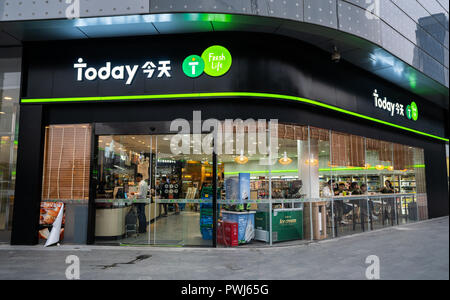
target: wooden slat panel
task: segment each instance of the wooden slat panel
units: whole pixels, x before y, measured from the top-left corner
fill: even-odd
[[[74,199],[88,199],[89,192],[91,129],[90,125],[53,125],[46,128],[46,140],[44,156],[42,200],[53,199],[69,200]]]

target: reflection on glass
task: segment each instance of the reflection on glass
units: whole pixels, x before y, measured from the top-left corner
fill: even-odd
[[[96,197],[96,241],[126,244],[201,245],[211,246],[213,225],[212,210],[212,156],[199,153],[195,155],[193,149],[198,136],[186,134],[182,140],[175,139],[173,135],[119,135],[98,137],[98,171]],[[204,137],[199,135],[200,140]],[[186,153],[179,150],[184,149]]]
[[[19,107],[21,58],[17,58],[21,55],[19,49],[8,48],[6,52],[17,52],[17,56],[6,55],[0,54],[0,242],[8,242],[12,223],[12,211],[14,200],[15,176],[15,171],[17,148],[17,134]]]

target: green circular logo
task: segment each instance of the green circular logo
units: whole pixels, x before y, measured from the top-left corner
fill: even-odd
[[[201,56],[205,64],[204,72],[209,75],[215,77],[224,75],[230,69],[232,62],[232,58],[230,52],[222,46],[216,45],[210,47],[205,50]]]
[[[416,103],[414,102],[412,102],[411,105],[411,112],[412,118],[415,122],[418,118],[418,108]]]
[[[196,55],[189,55],[184,61],[182,66],[183,70],[184,73],[189,77],[194,78],[199,76],[203,73],[205,68],[205,64],[203,60],[200,56]]]
[[[412,117],[412,110],[410,105],[409,104],[406,108],[406,115],[408,119],[411,119]]]

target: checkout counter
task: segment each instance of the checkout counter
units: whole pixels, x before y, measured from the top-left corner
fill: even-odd
[[[159,216],[159,204],[150,203],[150,199],[131,200],[129,199],[98,199],[96,202],[96,217],[95,234],[96,238],[104,238],[119,239],[125,237],[125,219],[132,206],[133,203],[146,203],[145,208],[145,213],[147,222],[154,220],[155,218]]]
[[[147,222],[150,222],[159,216],[160,212],[159,204],[152,202],[151,198],[143,199],[135,199],[137,187],[129,187],[129,198],[116,187],[115,190],[105,191],[105,196],[111,198],[107,199],[96,199],[96,213],[95,236],[96,238],[107,239],[119,239],[124,237],[126,233],[126,225],[125,220],[127,215],[130,211],[134,203],[146,203],[145,208],[145,213]],[[117,198],[117,196],[123,196],[125,195],[126,199],[121,198]]]

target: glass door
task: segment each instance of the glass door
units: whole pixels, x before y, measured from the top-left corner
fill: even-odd
[[[169,245],[212,246],[213,217],[212,208],[212,198],[213,171],[212,154],[207,155],[198,150],[194,143],[202,140],[202,135],[191,135],[187,134],[183,136],[177,135],[158,135],[153,137],[156,144],[156,150],[154,160],[154,184],[152,189],[155,209],[158,213],[159,217],[153,225],[153,243]],[[184,142],[184,147],[179,146]]]
[[[151,223],[155,218],[155,213],[151,208],[150,186],[151,174],[150,162],[154,152],[153,139],[152,135],[101,135],[97,137],[97,164],[95,172],[96,185],[95,201],[96,205],[95,238],[96,243],[119,244],[149,244]]]
[[[95,239],[96,243],[122,245],[212,246],[213,215],[212,210],[212,185],[213,171],[212,154],[205,155],[194,146],[196,140],[201,141],[202,135],[187,134],[180,139],[180,135],[97,135],[97,167],[95,171],[96,185],[96,208]]]

